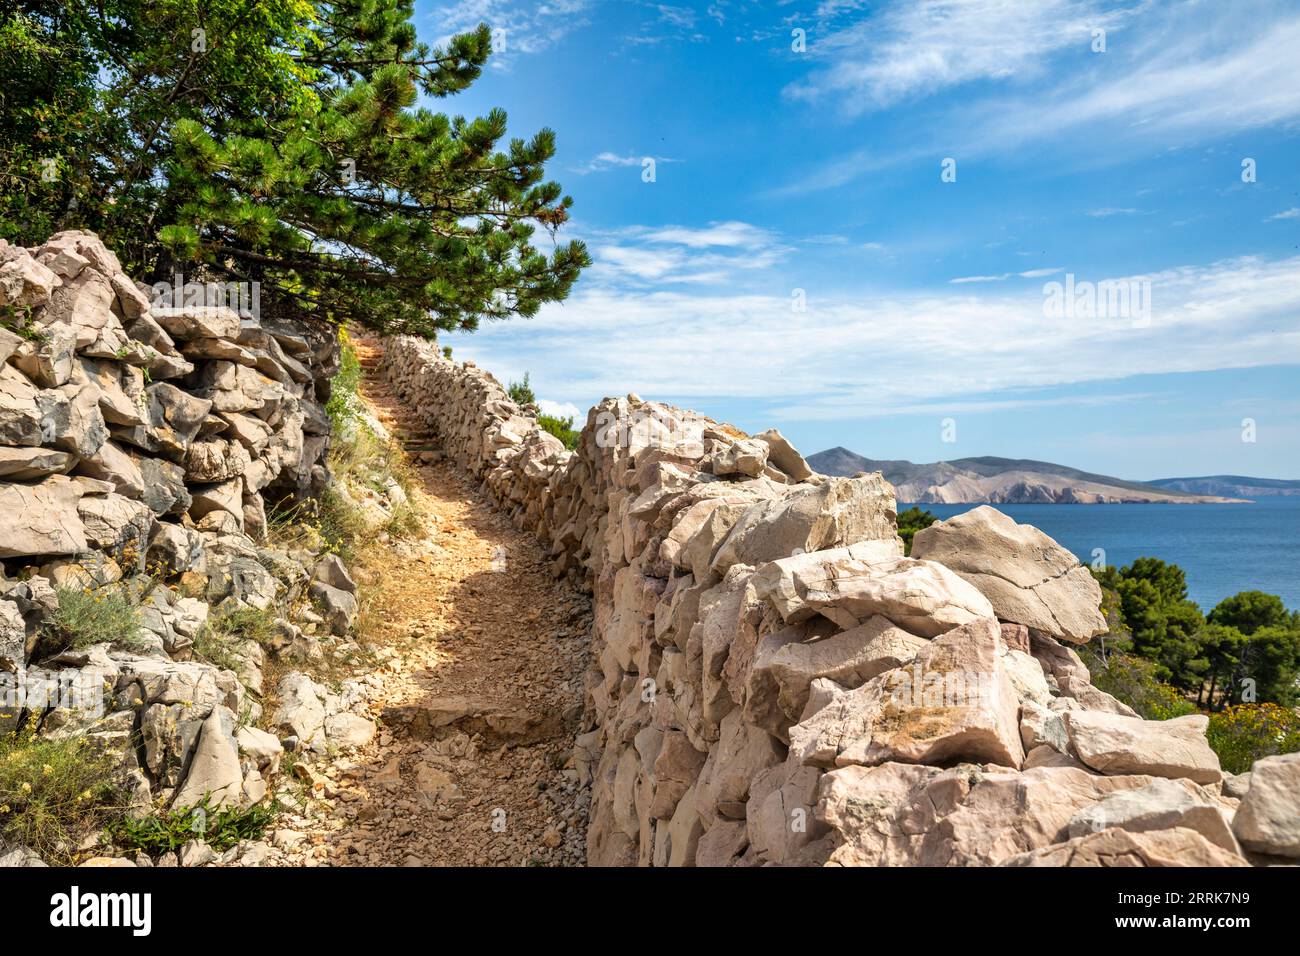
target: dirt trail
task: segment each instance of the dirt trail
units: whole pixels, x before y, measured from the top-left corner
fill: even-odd
[[[585,597],[549,573],[545,556],[536,541],[492,508],[487,498],[447,461],[419,462],[436,457],[428,436],[392,392],[378,370],[383,355],[378,342],[356,342],[365,373],[362,392],[382,423],[408,448],[424,491],[425,540],[395,543],[357,572],[362,587],[365,636],[376,648],[382,688],[375,709],[381,720],[381,732],[369,747],[317,769],[316,790],[327,798],[315,813],[282,823],[303,833],[304,863],[347,865],[581,865],[585,860],[586,795],[565,772],[580,717],[591,607]]]

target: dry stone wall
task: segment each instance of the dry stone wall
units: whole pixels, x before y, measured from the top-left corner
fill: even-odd
[[[1300,757],[1270,758],[1265,789],[1223,773],[1205,738],[1205,717],[1148,722],[1094,685],[1072,646],[1105,631],[1098,586],[1072,555],[1042,533],[985,507],[917,534],[911,558],[896,534],[894,489],[877,473],[842,479],[816,475],[778,431],[750,435],[690,412],[629,395],[591,408],[575,452],[544,431],[486,370],[447,359],[430,343],[404,336],[387,342],[387,372],[398,394],[421,414],[454,462],[481,481],[500,506],[549,546],[554,568],[591,591],[594,613],[585,731],[577,740],[571,771],[592,789],[587,852],[592,865],[1108,865],[1112,863],[1237,865],[1300,857],[1300,797],[1281,798],[1276,779],[1300,784]]]
[[[372,689],[353,681],[331,691],[294,672],[283,678],[277,711],[263,718],[263,672],[269,653],[297,665],[342,650],[357,604],[347,572],[333,555],[276,550],[265,542],[267,504],[316,495],[325,486],[330,424],[323,408],[339,354],[334,332],[280,324],[222,306],[184,305],[126,277],[116,256],[92,233],[61,231],[38,248],[0,247],[0,734],[29,733],[48,740],[79,737],[112,756],[121,804],[136,816],[209,799],[209,806],[248,806],[265,800],[284,747],[318,752],[355,743],[375,730],[362,716]],[[66,635],[58,614],[79,597],[129,600],[139,631]],[[234,634],[220,648],[220,664],[196,655],[196,647],[219,617],[238,610],[266,612],[275,629],[257,639]],[[36,862],[32,850],[0,843],[0,861]],[[204,862],[206,848],[196,843],[187,863]]]

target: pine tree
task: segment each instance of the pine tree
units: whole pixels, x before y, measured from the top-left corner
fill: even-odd
[[[129,270],[155,279],[198,268],[226,281],[261,282],[263,306],[291,317],[361,323],[382,332],[433,333],[440,329],[474,329],[481,320],[534,315],[543,304],[564,299],[589,258],[582,243],[557,244],[549,257],[533,243],[537,227],[552,233],[568,220],[571,201],[543,172],[556,147],[551,130],[506,143],[506,116],[500,109],[471,120],[418,106],[420,95],[437,100],[464,90],[478,77],[492,50],[486,25],[434,49],[416,39],[412,0],[268,0],[256,4],[231,0],[40,0],[0,4],[0,88],[20,92],[0,94],[0,181],[8,197],[0,207],[0,235],[17,242],[36,243],[54,228],[93,228],[117,249]]]

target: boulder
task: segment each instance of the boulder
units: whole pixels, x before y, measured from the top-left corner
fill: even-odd
[[[960,575],[989,599],[999,619],[1020,624],[1072,643],[1085,643],[1108,628],[1100,611],[1101,587],[1072,554],[1035,527],[1018,523],[990,506],[981,506],[916,532],[912,548],[912,557],[939,562]]]
[[[994,618],[992,606],[974,587],[941,565],[909,558],[857,557],[863,546],[853,545],[848,548],[806,554],[771,562],[756,573],[753,585],[760,598],[768,598],[786,622],[799,622],[820,613],[845,629],[857,627],[878,614],[918,637],[931,638],[972,621]]]
[[[279,704],[271,719],[271,726],[286,736],[294,736],[305,749],[323,752],[327,745],[325,727],[329,697],[328,692],[305,675],[298,672],[290,672],[280,682],[277,689]]]
[[[1181,782],[1157,778],[1145,787],[1110,794],[1094,805],[1077,812],[1068,825],[1069,837],[1076,838],[1115,827],[1133,833],[1170,829],[1180,827],[1196,831],[1213,844],[1235,855],[1240,855],[1240,849],[1223,811],[1212,794]]]
[[[318,561],[312,573],[312,580],[317,581],[339,590],[356,595],[357,587],[342,560],[334,553],[325,553]]]
[[[137,559],[143,556],[146,543],[155,520],[153,513],[147,505],[113,493],[101,496],[85,496],[81,498],[77,509],[88,541],[93,547],[116,554],[129,548]]]
[[[911,661],[929,642],[895,626],[886,618],[876,615],[860,626],[818,640],[784,642],[776,635],[776,651],[755,663],[756,670],[769,675],[779,688],[779,704],[786,715],[796,722],[804,710],[812,681],[819,678],[829,679],[844,688],[852,689],[881,674]]]
[[[749,439],[737,439],[716,452],[712,455],[713,473],[719,476],[741,475],[751,477],[756,477],[762,474],[767,463],[769,449],[766,443]]]
[[[769,429],[754,435],[755,439],[765,442],[768,446],[768,461],[798,483],[805,481],[814,474],[804,458],[784,436],[776,429]]]
[[[1209,717],[1197,714],[1160,721],[1094,711],[1076,710],[1065,712],[1064,719],[1073,750],[1083,762],[1093,769],[1106,774],[1147,774],[1159,777],[1188,779],[1202,784],[1218,783],[1222,775],[1218,758],[1207,742],[1205,735]]]
[[[833,478],[820,485],[801,487],[784,496],[755,504],[742,515],[712,560],[712,568],[719,573],[734,564],[755,565],[788,557],[796,553],[813,552],[868,541],[881,542],[886,553],[902,555],[902,544],[896,533],[896,516],[893,489],[879,474],[858,478]]]
[[[118,493],[126,497],[137,499],[144,497],[146,488],[143,473],[133,458],[112,441],[105,441],[94,453],[77,461],[77,473],[97,479],[110,482]]]
[[[1004,865],[1020,867],[1237,867],[1250,865],[1238,856],[1213,844],[1195,830],[1180,828],[1142,832],[1133,832],[1116,828],[1072,839],[1064,843],[1035,850],[1009,859]]]
[[[1153,779],[1145,776],[1102,777],[1071,767],[1038,767],[1018,773],[1006,768],[961,765],[949,769],[891,762],[874,767],[851,766],[829,772],[821,779],[816,815],[819,822],[830,828],[836,847],[829,860],[833,865],[860,866],[994,866],[1024,853],[1066,841],[1073,816],[1111,794],[1146,786]]]
[[[50,449],[31,447],[14,447],[0,446],[0,480],[11,482],[24,482],[35,481],[56,474],[64,474],[72,469],[77,460],[71,453]]]
[[[933,763],[963,759],[1019,768],[1025,757],[1019,733],[1019,700],[999,658],[999,632],[996,620],[987,617],[952,630],[921,648],[910,665],[889,671],[850,691],[821,678],[814,682],[804,719],[790,730],[791,749],[804,763],[825,767],[878,764],[890,761]]]
[[[207,797],[209,807],[213,809],[239,806],[242,797],[244,775],[241,768],[234,730],[237,721],[233,713],[221,706],[216,706],[202,724],[197,743],[183,784],[174,797],[173,807],[192,807]]]
[[[151,309],[152,318],[175,339],[221,339],[234,340],[240,335],[240,316],[233,310],[223,306],[199,306],[159,307]]]
[[[78,509],[84,489],[77,481],[56,474],[34,485],[0,483],[0,558],[74,554],[86,551],[89,545],[84,524]]]
[[[1233,821],[1233,831],[1240,842],[1249,850],[1278,857],[1300,858],[1300,752],[1262,758],[1255,762],[1250,773],[1249,786]]]

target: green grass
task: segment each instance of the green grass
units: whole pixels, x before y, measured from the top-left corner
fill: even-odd
[[[238,671],[240,663],[235,646],[251,639],[265,648],[278,633],[277,609],[273,607],[264,610],[250,607],[240,607],[223,610],[210,616],[196,637],[192,649],[195,656],[222,669]]]
[[[83,736],[66,739],[44,739],[27,732],[0,737],[0,836],[4,841],[29,847],[51,864],[71,862],[82,839],[118,813],[115,791],[108,779],[115,768],[110,757],[98,751]]]
[[[138,819],[122,816],[111,822],[106,830],[114,845],[122,849],[143,852],[154,857],[178,850],[192,840],[200,840],[218,852],[224,852],[243,840],[260,840],[278,812],[277,804],[256,805],[246,809],[233,808],[211,809],[206,796],[200,803],[192,807],[159,811]]]
[[[57,650],[86,648],[96,644],[110,642],[129,647],[137,647],[144,644],[139,608],[141,594],[123,582],[96,587],[61,587],[56,589],[58,608],[45,625],[45,637]]]

